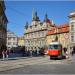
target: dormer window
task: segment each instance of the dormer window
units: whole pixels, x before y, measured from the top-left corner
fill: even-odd
[[[32,29],[32,26],[29,27]]]
[[[40,23],[41,27],[43,24],[44,23]]]
[[[28,26],[26,24],[25,29],[28,29]]]
[[[28,22],[26,22],[25,29],[28,29]]]
[[[37,27],[37,25],[34,26]]]

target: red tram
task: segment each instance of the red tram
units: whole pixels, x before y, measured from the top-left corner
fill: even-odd
[[[58,42],[53,42],[48,45],[47,55],[51,56],[50,57],[50,59],[55,58],[62,58],[63,55],[62,44],[61,44]]]

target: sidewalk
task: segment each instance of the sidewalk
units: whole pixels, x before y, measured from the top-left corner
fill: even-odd
[[[31,57],[18,57],[14,58],[8,58],[8,60],[4,60],[3,62],[3,59],[0,59],[0,71],[3,71],[12,69],[24,67],[24,65],[22,64],[24,64],[26,59],[29,60],[30,60]]]
[[[14,57],[12,58],[8,58],[8,60],[13,60],[24,59],[31,58],[29,57]],[[1,58],[0,61],[7,61],[6,59],[4,60]]]
[[[71,56],[67,59],[66,58],[66,63],[71,64],[75,64],[75,55]]]

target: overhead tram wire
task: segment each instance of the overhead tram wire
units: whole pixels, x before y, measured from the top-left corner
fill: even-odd
[[[25,14],[11,7],[9,7],[7,6],[8,9],[19,14],[21,16],[25,18]],[[15,22],[9,21],[9,23],[17,25],[21,25]]]
[[[9,21],[9,23],[16,25],[21,25],[15,22]]]
[[[19,14],[21,16],[25,18],[25,14],[17,10],[12,7],[6,6],[8,9]]]
[[[9,7],[7,6],[9,10],[10,10],[19,14],[19,15],[25,18],[24,15],[25,17],[25,14],[11,7]],[[20,24],[14,23],[16,22],[9,21],[9,23],[11,23],[19,25]]]
[[[19,25],[20,24],[10,21],[8,22],[15,25]]]
[[[16,24],[16,25],[20,25],[20,24],[10,21],[9,22],[9,23]]]
[[[21,25],[17,23],[12,21],[7,22],[15,25]]]

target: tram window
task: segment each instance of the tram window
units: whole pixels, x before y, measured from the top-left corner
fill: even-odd
[[[57,45],[49,45],[49,49],[58,49],[59,46]]]
[[[59,44],[59,49],[62,50],[62,46],[60,45]]]

